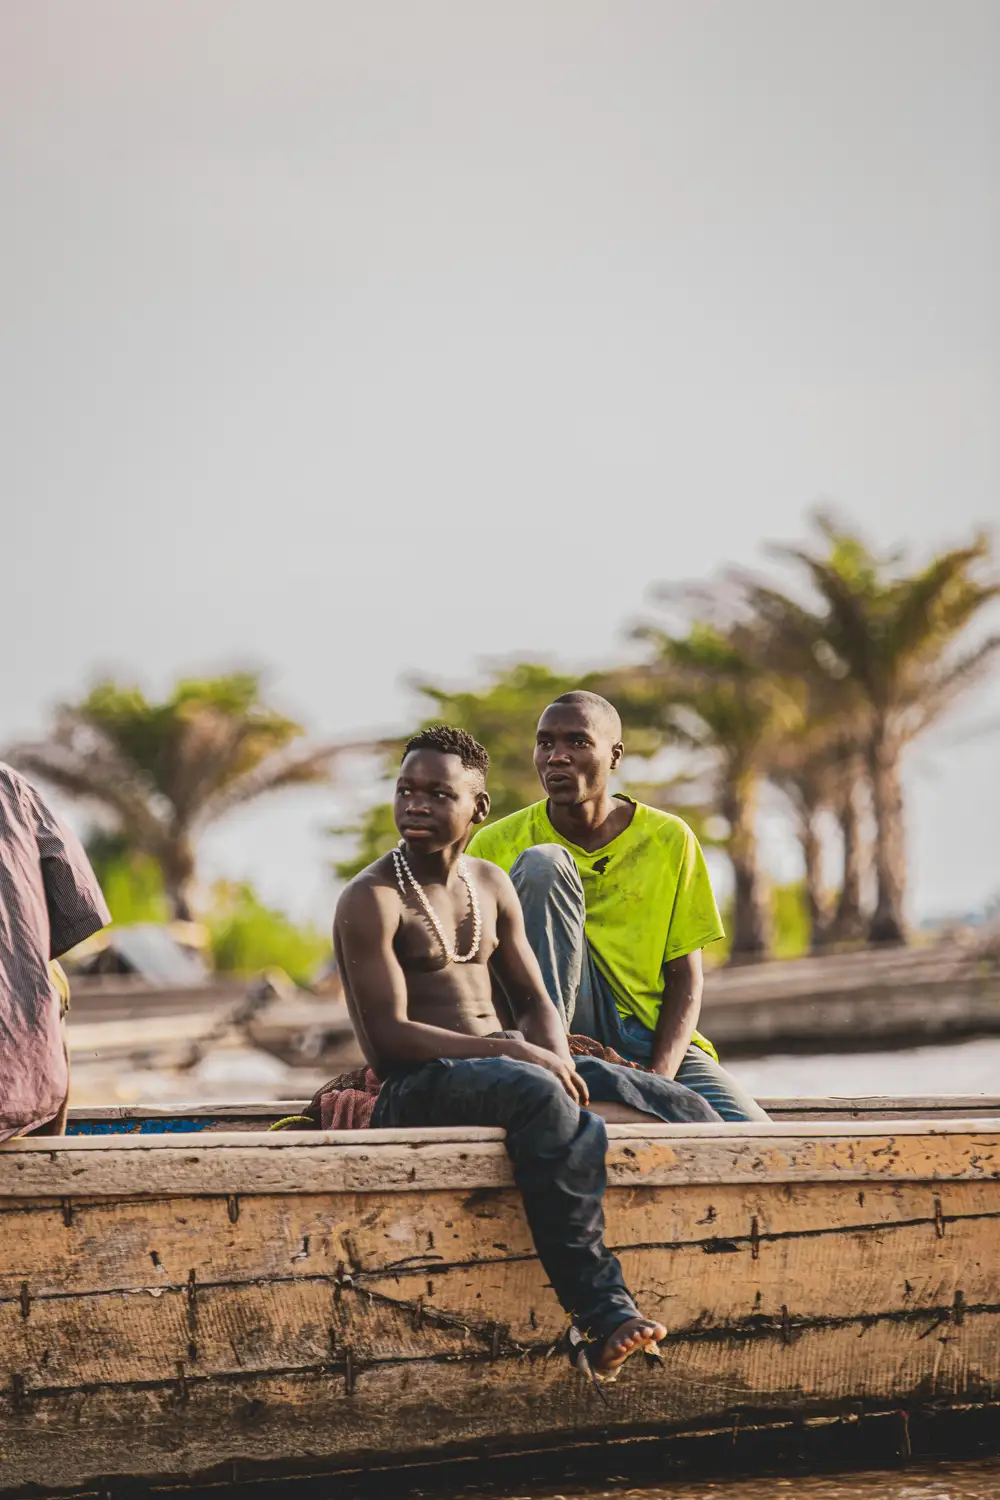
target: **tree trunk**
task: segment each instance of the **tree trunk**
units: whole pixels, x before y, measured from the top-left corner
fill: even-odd
[[[730,825],[728,851],[734,874],[734,901],[730,963],[734,965],[759,961],[770,955],[770,918],[764,885],[759,869],[755,823],[756,817],[757,789],[755,781],[732,784],[726,791],[723,801],[723,813]]]
[[[187,835],[179,834],[174,836],[160,853],[159,860],[163,874],[165,893],[170,904],[173,920],[192,921],[194,916],[195,862],[193,845]]]
[[[824,947],[828,940],[830,916],[824,894],[822,874],[822,846],[817,827],[817,819],[820,809],[819,805],[805,804],[800,815],[799,839],[804,861],[804,889],[810,936],[810,951],[815,952]]]
[[[859,802],[863,767],[856,759],[846,768],[843,789],[838,802],[837,815],[843,840],[843,869],[840,893],[835,914],[828,933],[829,943],[859,942],[867,936],[867,924],[864,912],[864,889],[870,854],[863,834]]]
[[[869,929],[869,942],[882,944],[898,944],[907,942],[905,918],[906,864],[904,812],[900,770],[900,748],[884,726],[875,726],[869,752],[869,771],[876,828],[875,865],[877,884],[876,908]]]

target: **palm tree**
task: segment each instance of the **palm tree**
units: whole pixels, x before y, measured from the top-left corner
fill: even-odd
[[[683,635],[645,626],[637,634],[654,647],[654,657],[646,666],[621,670],[610,685],[626,719],[656,729],[664,742],[677,744],[698,752],[707,770],[714,804],[730,826],[726,848],[734,873],[732,963],[753,961],[766,957],[770,946],[770,914],[758,858],[756,825],[761,784],[773,763],[778,745],[802,723],[803,704],[796,680],[761,669],[753,625],[696,622]]]
[[[149,701],[140,689],[102,681],[81,702],[60,707],[50,734],[43,741],[14,745],[6,754],[12,764],[84,802],[98,807],[127,846],[153,857],[162,871],[164,887],[175,918],[191,918],[196,869],[195,844],[198,833],[236,808],[279,789],[327,781],[334,749],[291,750],[290,746],[303,732],[299,725],[263,704],[259,677],[247,672],[207,679],[180,681],[164,702]]]
[[[986,536],[938,555],[925,567],[909,572],[900,553],[878,557],[858,533],[821,511],[814,519],[823,544],[818,551],[803,546],[774,549],[807,571],[818,602],[808,607],[762,584],[751,591],[751,603],[782,646],[782,662],[793,652],[821,691],[839,683],[855,706],[858,751],[863,755],[876,827],[875,866],[877,897],[868,935],[872,942],[905,942],[906,849],[901,765],[904,748],[933,724],[954,701],[987,674],[1000,647],[1000,636],[992,635],[971,646],[963,643],[966,629],[988,603],[1000,596],[1000,579],[981,571],[992,555]],[[856,832],[856,784],[849,779],[841,811]]]
[[[849,719],[842,726],[835,720],[816,718],[810,693],[803,727],[776,746],[768,778],[783,792],[792,809],[804,864],[804,893],[810,928],[810,950],[816,952],[832,945],[862,941],[868,932],[862,905],[866,884],[868,848],[862,833],[860,798],[862,770],[851,735]],[[822,820],[824,813],[832,815],[840,826],[842,846],[842,878],[835,905],[831,903],[823,879],[823,857]]]
[[[868,848],[862,833],[861,789],[864,778],[863,735],[863,705],[851,680],[840,670],[820,667],[816,657],[825,660],[813,615],[774,587],[746,573],[734,572],[729,578],[755,625],[752,637],[762,670],[800,681],[805,707],[798,728],[775,745],[769,776],[791,804],[803,857],[806,904],[811,927],[810,946],[814,951],[829,944],[863,940],[868,930],[861,905],[866,885]],[[820,820],[824,811],[832,814],[839,824],[842,838],[842,880],[835,910],[831,911],[823,888]]]
[[[864,758],[853,744],[847,744],[832,768],[829,805],[840,827],[842,850],[842,875],[837,904],[826,933],[826,941],[830,944],[858,943],[867,937],[869,926],[864,904],[872,860],[870,842],[864,830],[862,802],[866,778]]]
[[[821,755],[811,755],[801,749],[793,737],[787,742],[785,755],[780,748],[769,768],[769,778],[784,794],[792,809],[804,866],[804,892],[811,951],[818,951],[826,942],[832,920],[823,880],[823,847],[819,824],[821,815],[828,805],[829,790],[826,765]]]

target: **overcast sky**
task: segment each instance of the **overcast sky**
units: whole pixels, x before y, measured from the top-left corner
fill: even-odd
[[[0,12],[0,322],[3,683],[0,740],[42,728],[50,707],[108,669],[162,690],[174,675],[254,662],[270,669],[275,699],[322,735],[406,721],[410,670],[462,683],[487,659],[521,654],[573,664],[612,658],[653,583],[759,559],[761,540],[800,536],[807,506],[824,497],[841,502],[881,544],[904,540],[922,554],[1000,516],[1000,4],[995,0],[491,0],[8,0]],[[998,739],[965,736],[965,727],[1000,719],[995,686],[909,762],[916,911],[965,908],[1000,890]],[[251,874],[270,898],[325,917],[328,799],[298,795],[237,819],[205,843],[208,873]],[[773,831],[768,844],[781,870],[788,851]]]

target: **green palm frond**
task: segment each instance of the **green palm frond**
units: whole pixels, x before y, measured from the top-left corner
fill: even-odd
[[[164,830],[161,818],[143,794],[145,789],[135,785],[120,761],[97,752],[81,756],[67,745],[40,743],[14,745],[4,752],[4,757],[27,776],[39,778],[73,798],[103,807],[109,812],[132,843],[148,852],[155,852]]]
[[[322,785],[330,783],[334,763],[343,751],[339,744],[321,746],[311,751],[286,757],[271,757],[237,779],[231,781],[205,803],[200,820],[202,824],[216,821],[232,809],[276,792],[297,787]]]
[[[163,701],[150,701],[139,687],[102,680],[79,702],[60,707],[47,741],[11,747],[9,760],[74,797],[100,806],[121,837],[159,861],[175,910],[186,910],[194,872],[193,835],[236,807],[279,789],[326,781],[338,746],[296,751],[290,747],[302,734],[301,725],[274,710],[264,700],[257,675],[244,672],[210,678],[181,680]]]
[[[789,665],[797,659],[803,666],[809,648],[819,669],[829,677],[841,663],[850,686],[882,717],[897,715],[909,724],[920,722],[913,707],[936,679],[956,640],[984,607],[1000,596],[1000,578],[979,572],[991,555],[988,539],[980,534],[969,544],[945,551],[920,570],[908,571],[900,551],[878,559],[858,534],[822,515],[816,522],[828,549],[822,554],[805,547],[784,547],[771,550],[803,568],[813,587],[816,606],[803,606],[768,585],[747,584],[748,600],[772,634],[772,647]],[[974,678],[962,674],[955,685]]]

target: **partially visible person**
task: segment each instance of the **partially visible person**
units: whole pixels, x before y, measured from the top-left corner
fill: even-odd
[[[724,933],[701,848],[683,819],[610,792],[610,778],[624,755],[620,717],[610,702],[591,692],[575,691],[561,696],[544,711],[538,725],[533,758],[546,798],[475,833],[467,853],[496,864],[509,873],[522,905],[528,939],[564,1025],[701,1094],[726,1122],[767,1120],[767,1115],[720,1064],[713,1045],[697,1031],[703,988],[701,950]]]
[[[69,992],[56,959],[112,920],[95,874],[77,837],[53,814],[35,788],[10,767],[0,761],[0,1141],[27,1132],[63,1134],[69,1093],[69,1064],[62,1022]]]

